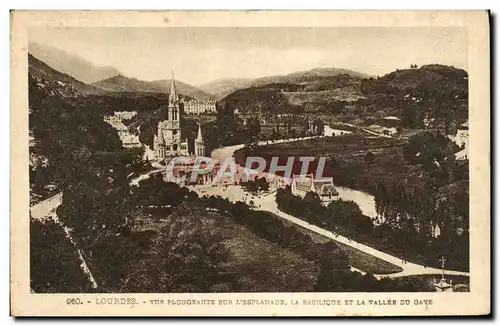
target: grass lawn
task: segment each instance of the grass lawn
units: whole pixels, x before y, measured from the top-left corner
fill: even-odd
[[[401,154],[401,148],[405,141],[379,137],[367,137],[361,134],[348,135],[268,145],[258,147],[250,151],[246,149],[235,151],[236,162],[244,162],[245,156],[255,156],[264,157],[269,163],[273,156],[279,157],[281,162],[285,162],[288,157],[308,156],[317,158],[326,156],[327,162],[323,176],[333,176],[335,184],[374,194],[375,185],[386,179],[400,180],[408,178],[410,182],[421,182],[418,178],[420,171],[418,167],[406,165]],[[374,153],[375,157],[370,163],[365,163],[365,157],[368,152]],[[299,174],[302,166],[298,163],[293,169],[292,173]]]
[[[402,268],[363,252],[350,246],[338,242],[334,240],[337,246],[346,253],[352,266],[367,273],[378,274],[388,274],[401,272]],[[314,242],[319,243],[327,242],[332,239],[307,229],[285,220],[283,220],[286,226],[295,226],[300,231],[311,236]]]
[[[182,215],[190,215],[198,219],[208,222],[205,227],[217,228],[221,235],[225,238],[223,242],[229,250],[229,257],[223,266],[223,273],[234,275],[234,279],[228,279],[227,282],[238,284],[238,289],[232,291],[247,292],[312,292],[319,270],[316,263],[300,256],[274,243],[260,237],[245,227],[235,222],[225,214],[215,211],[207,211],[199,206],[182,207]],[[143,230],[152,230],[158,232],[166,221],[157,218],[155,222],[151,220],[140,228]]]
[[[352,266],[368,273],[377,274],[390,274],[400,272],[403,270],[401,267],[397,266],[378,258],[347,245],[335,241],[339,248],[345,252],[348,256]]]

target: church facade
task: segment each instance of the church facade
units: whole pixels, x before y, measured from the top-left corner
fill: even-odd
[[[178,156],[188,156],[189,154],[187,137],[183,139],[182,137],[181,118],[182,111],[180,105],[181,102],[177,93],[173,73],[172,78],[167,113],[167,119],[158,123],[157,132],[154,136],[153,145],[156,160],[163,160],[167,158]],[[205,149],[203,139],[201,133],[201,126],[199,126],[198,135],[195,141],[195,155],[198,155],[198,152],[204,155]]]

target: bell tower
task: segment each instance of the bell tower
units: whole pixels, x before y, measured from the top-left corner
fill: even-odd
[[[154,145],[157,159],[161,160],[167,157],[170,157],[182,155],[188,155],[188,150],[187,139],[183,141],[181,139],[181,122],[180,101],[176,89],[174,74],[172,72],[172,77],[167,110],[167,119],[158,124],[158,134],[155,138]]]
[[[180,122],[180,104],[179,97],[176,91],[175,81],[173,72],[172,74],[171,85],[170,89],[169,98],[167,118],[168,121],[167,128],[171,130],[172,139],[173,141],[178,140],[180,141],[181,137]]]
[[[201,129],[201,125],[199,123],[198,126],[198,133],[194,143],[194,146],[195,156],[197,156],[201,157],[205,156],[205,147],[202,135]]]

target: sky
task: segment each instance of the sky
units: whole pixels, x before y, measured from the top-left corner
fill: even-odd
[[[163,28],[39,28],[30,30],[29,41],[52,46],[79,56],[99,66],[114,66],[126,76],[146,80],[169,79],[173,70],[177,79],[197,86],[215,80],[229,78],[255,78],[273,75],[279,75],[321,67],[347,68],[375,76],[406,68],[413,64],[420,65],[438,63],[467,69],[467,37],[465,29],[453,27],[399,27],[369,28],[365,27],[305,28],[300,27],[190,28],[179,27]]]

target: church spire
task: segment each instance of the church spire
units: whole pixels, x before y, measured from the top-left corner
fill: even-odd
[[[201,129],[201,124],[198,124],[198,131],[196,140],[201,142],[203,141]]]
[[[174,72],[172,70],[172,75],[170,91],[169,98],[169,104],[172,105],[173,105],[179,101],[178,96],[176,92],[175,80],[174,76]]]

